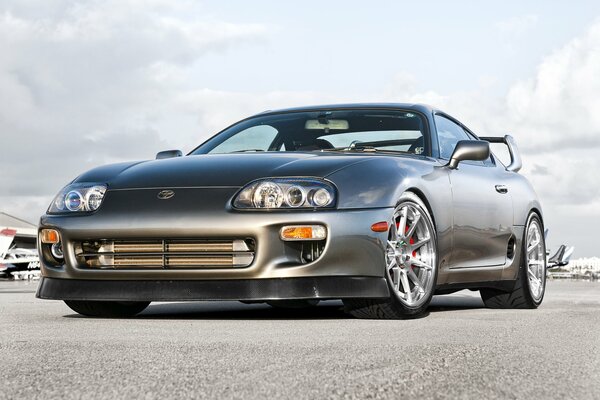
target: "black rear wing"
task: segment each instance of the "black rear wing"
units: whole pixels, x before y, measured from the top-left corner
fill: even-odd
[[[508,148],[511,160],[510,164],[506,168],[508,171],[517,172],[522,168],[522,161],[516,143],[514,139],[511,135],[506,135],[503,137],[480,137],[481,140],[487,141],[490,143],[500,143],[505,144]]]
[[[547,263],[547,268],[552,268],[565,266],[569,264],[572,255],[574,251],[574,247],[568,247],[564,244],[559,247],[556,253],[552,256],[548,258]]]

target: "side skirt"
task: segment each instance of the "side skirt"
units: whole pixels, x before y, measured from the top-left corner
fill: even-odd
[[[515,284],[515,280],[503,280],[501,281],[490,281],[478,282],[458,283],[454,283],[438,285],[434,294],[439,295],[450,294],[458,291],[467,289],[472,290],[478,290],[482,288],[489,288],[501,290],[506,291],[511,291]]]

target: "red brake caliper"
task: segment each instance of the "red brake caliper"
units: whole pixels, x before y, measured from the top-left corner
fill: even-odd
[[[409,244],[414,244],[415,242],[413,237],[409,238]],[[412,253],[412,256],[416,258],[416,251],[415,249]],[[396,224],[396,228],[399,229],[400,222],[399,220]],[[409,229],[409,228],[408,224],[405,229],[405,233],[407,233]],[[414,267],[411,263],[411,268],[415,269],[414,268]]]

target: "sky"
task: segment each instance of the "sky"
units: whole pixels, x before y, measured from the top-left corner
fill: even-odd
[[[521,173],[531,180],[543,204],[550,248],[565,242],[576,246],[575,257],[600,256],[596,242],[600,208],[600,1],[455,1],[449,2],[357,1],[224,1],[108,0],[103,2],[3,0],[0,5],[0,210],[36,222],[60,188],[86,170],[106,163],[153,158],[158,151],[168,149],[190,150],[222,128],[250,114],[282,107],[345,102],[423,102],[443,109],[483,136],[512,134],[519,144],[525,165]]]

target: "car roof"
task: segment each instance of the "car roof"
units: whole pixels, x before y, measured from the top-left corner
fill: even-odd
[[[343,109],[397,109],[418,111],[427,114],[438,110],[426,104],[412,103],[345,103],[343,104],[337,104],[319,105],[296,107],[265,111],[255,115],[262,115],[277,114],[291,112],[320,111],[320,110],[327,111]]]

